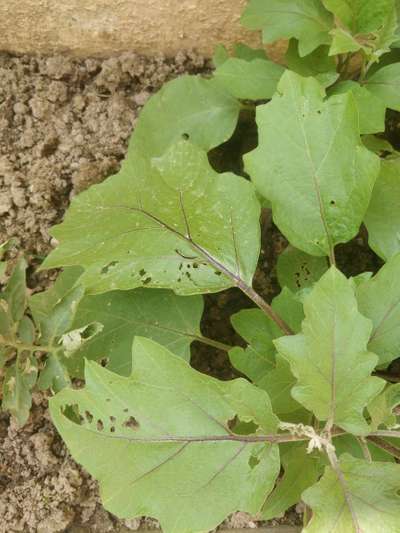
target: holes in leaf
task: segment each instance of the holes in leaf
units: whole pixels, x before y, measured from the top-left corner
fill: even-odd
[[[85,416],[88,422],[91,423],[93,420],[93,416],[90,412],[86,410],[85,412]]]
[[[101,274],[105,275],[106,274],[108,273],[111,268],[115,267],[118,263],[118,261],[111,261],[111,262],[104,266],[101,270]]]
[[[218,271],[214,271],[215,275],[220,276],[222,275],[222,272]]]
[[[249,459],[248,463],[251,469],[255,468],[260,462],[260,460],[256,457],[252,455],[251,455]]]
[[[101,419],[98,419],[96,425],[98,431],[103,431],[104,429],[104,425]]]
[[[109,418],[110,418],[111,423],[115,423],[116,422],[116,418],[115,417],[111,415]]]
[[[152,279],[150,276],[148,277],[142,281],[142,284],[145,285],[149,284],[152,280]]]
[[[115,432],[115,426],[111,426],[110,428],[110,432],[113,433]]]
[[[228,429],[233,433],[239,435],[248,435],[256,433],[259,426],[252,421],[248,422],[242,421],[239,417],[235,416],[235,417],[228,421],[227,424]]]
[[[128,408],[124,408],[123,410],[126,414],[129,410]]]
[[[110,359],[108,357],[105,357],[101,358],[99,362],[102,367],[106,367],[109,363]],[[107,399],[108,401],[110,400],[108,399]]]
[[[139,422],[132,416],[130,416],[123,424],[123,426],[133,430],[137,430],[139,427]]]
[[[143,269],[142,268],[139,272],[139,274],[142,278],[143,277],[146,275],[146,271]]]
[[[190,136],[188,133],[183,133],[182,135],[182,139],[187,140],[189,140]]]
[[[330,205],[335,206],[336,204],[337,203],[333,200],[331,200],[330,203]]]
[[[194,262],[192,266],[193,266],[194,269],[198,269],[199,267],[198,263],[196,263]]]

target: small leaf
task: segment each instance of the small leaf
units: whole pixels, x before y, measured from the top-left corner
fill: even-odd
[[[217,68],[221,66],[229,57],[229,53],[225,46],[221,44],[218,44],[215,48],[214,53],[212,58],[212,62],[215,68]]]
[[[292,397],[291,392],[292,388],[296,384],[296,380],[291,371],[290,366],[284,358],[278,354],[275,356],[275,367],[255,382],[256,385],[267,392],[271,402],[272,408],[275,414],[280,415],[294,412],[302,408],[300,404]]]
[[[397,384],[389,385],[375,398],[372,401],[368,406],[368,410],[371,417],[371,427],[373,431],[377,430],[381,425],[389,429],[397,426],[397,417],[393,412],[394,408],[400,405],[400,383]]]
[[[188,138],[196,145],[206,151],[219,145],[228,140],[234,132],[237,123],[240,107],[239,102],[223,89],[213,80],[207,80],[197,76],[190,76],[186,75],[165,84],[160,91],[150,98],[142,110],[129,145],[127,160],[131,162],[138,156],[147,158],[158,157],[164,154],[172,145],[177,143],[184,136]]]
[[[332,41],[329,32],[333,26],[333,17],[323,6],[319,0],[267,0],[250,0],[250,1],[242,16],[243,25],[251,29],[262,29],[264,43],[270,43],[283,38],[295,38],[299,40],[299,51],[301,56],[305,56],[323,44],[328,44]]]
[[[234,56],[237,58],[242,59],[246,61],[251,61],[257,59],[268,60],[265,50],[261,48],[259,49],[254,49],[243,43],[236,43],[234,46]]]
[[[318,483],[303,493],[303,500],[313,511],[313,517],[303,533],[319,533],[327,531],[336,531],[342,533],[352,532],[375,533],[379,530],[386,533],[397,533],[400,519],[400,498],[398,494],[400,483],[400,465],[380,462],[370,463],[345,454],[340,457],[339,467],[343,477],[344,489],[336,473],[331,467],[327,467],[323,476]]]
[[[284,337],[275,341],[278,351],[289,363],[298,383],[292,390],[292,397],[315,414],[319,421],[328,421],[328,425],[336,424],[353,434],[367,434],[369,428],[363,416],[364,407],[383,389],[384,381],[370,376],[378,361],[377,356],[367,352],[367,345],[373,324],[358,312],[356,300],[351,281],[346,279],[335,267],[331,268],[314,287],[304,304],[306,318],[303,322],[303,333],[289,337]]]
[[[36,383],[37,375],[37,362],[33,355],[22,361],[18,358],[16,363],[8,367],[4,376],[3,387],[2,409],[11,413],[17,420],[20,426],[24,425],[29,416],[32,400],[31,390]]]
[[[278,258],[277,267],[278,280],[281,287],[287,287],[294,292],[310,287],[327,271],[328,265],[325,258],[311,256],[290,246],[283,251]]]
[[[385,121],[386,107],[383,102],[364,87],[357,83],[349,80],[341,82],[335,85],[330,92],[330,95],[339,94],[344,94],[351,90],[357,105],[359,117],[359,129],[361,134],[368,134],[377,133],[385,131]]]
[[[282,332],[274,322],[259,309],[244,309],[233,315],[231,321],[234,328],[249,344],[246,349],[236,347],[229,351],[230,360],[233,366],[256,384],[269,372],[275,370],[275,348],[272,341],[281,336]],[[285,321],[293,331],[299,331],[304,316],[302,303],[286,288],[272,301],[272,307]]]
[[[363,81],[364,86],[374,95],[378,98],[381,99],[385,106],[400,112],[400,100],[399,96],[400,92],[400,63],[395,63],[383,67]]]
[[[51,231],[61,244],[48,256],[42,268],[72,265],[81,265],[87,269],[79,281],[93,292],[104,292],[111,289],[129,289],[143,285],[149,288],[170,288],[179,294],[192,294],[218,291],[236,285],[238,278],[250,285],[256,267],[260,247],[259,206],[253,186],[249,182],[230,173],[218,174],[211,168],[204,152],[187,141],[180,141],[162,158],[154,160],[152,164],[139,158],[130,167],[126,164],[120,173],[89,189],[74,199],[63,223]]]
[[[322,469],[319,463],[318,457],[312,454],[308,454],[304,445],[285,445],[282,449],[282,464],[284,471],[283,477],[278,482],[274,490],[267,498],[259,516],[264,520],[268,520],[282,516],[290,507],[296,504],[300,501],[302,492],[315,483],[318,479]]]
[[[37,385],[42,390],[51,390],[55,392],[58,392],[66,387],[71,386],[71,382],[68,370],[56,354],[50,353],[46,360],[44,369],[40,373]]]
[[[73,326],[78,328],[95,321],[99,322],[104,326],[102,332],[87,341],[79,352],[75,353],[73,358],[69,359],[66,363],[72,375],[82,376],[83,368],[83,358],[99,360],[104,357],[108,359],[107,369],[125,375],[130,375],[132,359],[130,352],[134,336],[141,336],[149,338],[161,344],[188,361],[190,357],[190,345],[196,337],[200,336],[200,322],[203,310],[203,302],[201,296],[179,297],[171,291],[160,290],[137,289],[132,291],[114,291],[99,295],[85,296],[78,309]]]
[[[334,58],[328,55],[329,50],[329,46],[320,46],[310,54],[304,57],[301,57],[298,50],[298,41],[294,39],[291,39],[285,57],[287,67],[292,71],[304,77],[315,77],[323,87],[327,87],[334,83],[340,75],[336,70],[336,63]]]
[[[246,169],[260,193],[270,200],[272,204],[274,221],[292,245],[312,255],[320,256],[331,254],[334,246],[341,242],[346,242],[356,235],[368,206],[374,183],[379,171],[379,158],[370,152],[362,145],[359,135],[357,106],[351,94],[339,95],[323,100],[323,88],[313,78],[302,78],[296,74],[287,71],[280,81],[277,94],[269,104],[257,107],[257,121],[259,132],[259,146],[245,157]]]
[[[368,232],[368,239],[370,247],[383,259],[387,261],[400,251],[400,212],[399,208],[400,202],[400,158],[395,158],[382,161],[381,170],[380,174],[375,184],[370,204],[364,219]]]
[[[21,256],[15,266],[4,290],[0,295],[0,298],[6,301],[8,306],[8,311],[12,320],[16,323],[21,320],[25,312],[27,300],[26,273],[25,275],[27,265],[25,260]]]
[[[235,435],[228,429],[228,423],[236,417],[244,422],[253,423],[258,427],[257,434],[276,432],[278,421],[272,413],[267,395],[244,380],[221,382],[195,371],[184,361],[150,340],[136,337],[133,348],[133,374],[128,378],[117,376],[93,362],[86,363],[86,387],[82,390],[65,389],[49,401],[53,421],[74,457],[100,482],[104,507],[121,518],[131,518],[145,514],[160,520],[162,530],[168,533],[179,531],[199,532],[212,530],[230,513],[239,509],[252,513],[258,512],[273,486],[279,470],[278,449],[276,445],[249,442],[248,436]],[[80,425],[67,418],[63,411],[70,405],[77,406],[81,419]]]
[[[332,43],[330,49],[330,56],[334,56],[347,53],[355,52],[362,49],[366,51],[366,47],[364,47],[347,31],[341,28],[335,28],[330,32],[332,36]]]
[[[270,99],[275,92],[279,81],[285,69],[281,66],[273,62],[262,59],[253,59],[252,61],[236,58],[229,58],[215,71],[214,78],[223,88],[235,97],[240,99],[253,100]]]
[[[76,267],[66,269],[59,275],[54,285],[45,291],[34,294],[30,299],[29,306],[36,325],[40,333],[40,340],[42,344],[56,345],[56,339],[71,328],[76,311],[81,300],[84,294],[84,289],[76,284],[82,273],[82,269]]]
[[[357,289],[357,298],[360,311],[364,316],[372,320],[373,328],[368,348],[379,356],[379,365],[386,365],[398,357],[400,352],[400,330],[398,326],[400,319],[400,252],[386,263],[374,277],[361,284]]]

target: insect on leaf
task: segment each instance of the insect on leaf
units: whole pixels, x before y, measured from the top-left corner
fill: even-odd
[[[57,428],[73,455],[100,483],[103,503],[106,509],[123,518],[145,515],[159,519],[163,531],[170,533],[178,531],[204,532],[214,528],[230,513],[239,509],[253,514],[259,511],[266,496],[272,489],[279,470],[279,453],[276,445],[249,442],[249,436],[233,435],[228,423],[235,418],[255,425],[257,435],[276,431],[278,421],[272,413],[267,394],[244,380],[221,382],[192,370],[187,363],[156,343],[147,339],[136,337],[133,347],[133,372],[129,378],[114,374],[93,362],[86,363],[86,387],[82,390],[65,389],[50,401],[51,415]],[[63,412],[68,405],[75,405],[81,418],[80,424],[68,418]],[[98,461],[98,454],[93,454],[93,449],[97,449],[103,460]]]

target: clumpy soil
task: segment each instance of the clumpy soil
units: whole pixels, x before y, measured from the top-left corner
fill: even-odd
[[[126,151],[127,143],[141,108],[152,93],[168,80],[181,74],[207,72],[210,66],[207,60],[195,53],[181,53],[169,60],[163,57],[146,58],[130,53],[104,60],[94,59],[74,60],[64,57],[16,57],[0,53],[0,243],[13,236],[26,255],[30,266],[29,283],[33,290],[43,289],[55,278],[55,273],[36,275],[34,269],[53,246],[48,229],[60,221],[73,195],[117,172]],[[104,532],[158,527],[152,519],[118,520],[103,509],[99,499],[97,483],[72,460],[49,418],[46,396],[35,392],[31,417],[22,429],[5,413],[0,413],[0,533],[21,532],[52,533],[58,531],[82,531]],[[202,326],[205,334],[231,344],[243,342],[234,333],[229,323],[228,315],[249,304],[238,291],[232,290],[206,298],[207,314]],[[264,222],[264,245],[256,280],[256,287],[269,301],[278,288],[272,272],[277,254],[286,244],[266,214]],[[193,365],[200,370],[217,376],[222,379],[231,379],[235,374],[225,354],[198,344],[193,350]],[[245,513],[238,513],[226,521],[225,527],[255,527],[259,524]],[[299,524],[299,515],[294,510],[285,516],[284,524]]]

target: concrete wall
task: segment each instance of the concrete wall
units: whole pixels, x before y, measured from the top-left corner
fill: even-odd
[[[172,56],[178,50],[194,48],[203,53],[210,55],[215,44],[219,42],[231,43],[240,39],[252,45],[260,43],[257,34],[247,32],[239,25],[239,18],[247,0],[0,0],[0,50],[21,53],[29,53],[40,52],[44,53],[65,52],[80,56],[104,56],[129,50],[152,55],[160,51]]]

